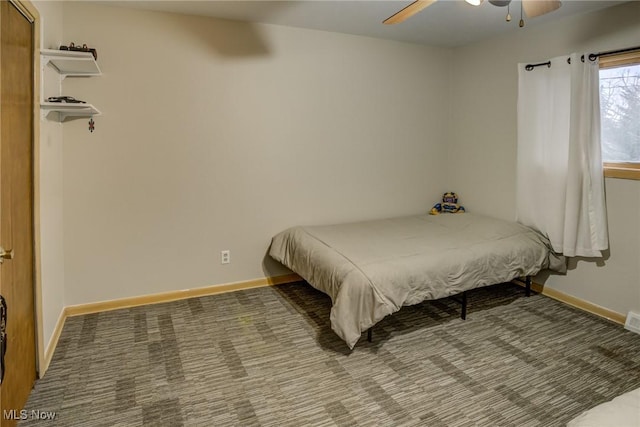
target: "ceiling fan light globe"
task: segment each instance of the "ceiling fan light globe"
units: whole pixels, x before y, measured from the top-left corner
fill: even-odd
[[[502,7],[508,6],[511,2],[511,0],[489,0],[490,3],[495,6]]]
[[[485,0],[464,0],[468,3],[474,6],[480,6],[483,2]]]

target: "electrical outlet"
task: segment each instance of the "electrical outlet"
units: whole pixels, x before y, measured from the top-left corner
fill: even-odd
[[[229,264],[230,262],[230,250],[225,250],[221,251],[221,264]]]

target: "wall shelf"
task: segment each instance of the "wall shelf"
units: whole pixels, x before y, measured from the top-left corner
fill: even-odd
[[[100,111],[90,104],[84,103],[41,102],[40,107],[44,117],[48,117],[51,113],[57,113],[57,119],[62,122],[69,118],[86,118],[101,114]]]
[[[44,80],[44,71],[48,64],[60,75],[60,82],[67,77],[89,77],[100,76],[102,73],[92,53],[91,52],[69,51],[50,49],[43,49],[40,51],[41,61],[41,101],[40,106],[41,114],[41,118],[63,122],[68,119],[83,118],[91,118],[95,115],[101,115],[100,111],[92,105],[87,103],[77,103],[49,102],[45,101]],[[93,131],[93,123],[91,120],[90,131]]]
[[[101,71],[91,52],[66,51],[50,49],[41,49],[41,62],[43,67],[50,63],[58,72],[63,78],[68,77],[95,76],[101,75]]]

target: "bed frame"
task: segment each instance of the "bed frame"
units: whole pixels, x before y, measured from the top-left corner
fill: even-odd
[[[457,298],[454,296],[450,298],[461,304],[461,319],[466,321],[467,307],[467,292],[469,291],[465,291],[460,294],[461,298]],[[528,298],[531,294],[531,277],[526,275],[525,280],[525,294]],[[372,343],[372,336],[373,326],[367,330],[367,341]]]

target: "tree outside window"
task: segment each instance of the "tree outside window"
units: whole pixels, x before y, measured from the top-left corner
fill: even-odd
[[[606,176],[621,178],[640,179],[640,51],[633,54],[626,54],[619,57],[601,58],[600,83],[601,127],[602,157]]]

